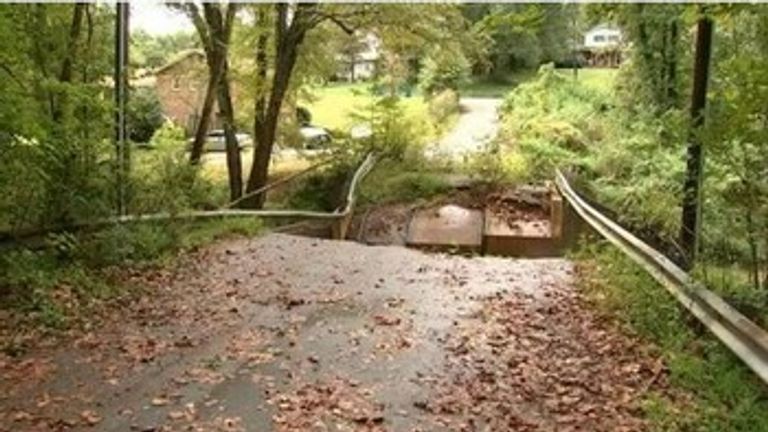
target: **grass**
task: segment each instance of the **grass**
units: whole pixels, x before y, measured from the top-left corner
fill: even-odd
[[[314,90],[314,98],[310,101],[304,101],[312,116],[312,123],[329,129],[347,132],[355,124],[350,115],[362,109],[374,99],[370,91],[370,83],[355,83],[353,84],[334,84]],[[401,101],[405,108],[406,114],[413,117],[422,118],[428,118],[427,104],[419,93],[414,93],[410,96],[401,96]]]
[[[612,68],[585,68],[578,70],[576,80],[582,85],[589,88],[600,91],[609,91],[614,87],[615,81],[618,73],[618,69]],[[573,77],[573,69],[558,69],[558,73],[572,77]]]
[[[462,97],[493,98],[502,98],[506,96],[508,92],[521,83],[526,81],[535,76],[536,71],[532,69],[519,71],[500,77],[473,76],[458,90]]]
[[[673,391],[650,393],[641,406],[655,431],[734,431],[753,432],[768,431],[768,390],[764,384],[718,341],[695,323],[693,317],[662,287],[628,258],[610,246],[603,244],[586,247],[578,254],[581,287],[600,311],[614,319],[632,333],[636,334],[656,346],[669,371],[669,380]]]
[[[452,187],[445,179],[444,173],[434,168],[430,169],[422,165],[419,161],[397,161],[387,160],[379,163],[363,182],[360,191],[360,199],[362,204],[382,204],[398,202],[412,202],[433,197],[446,192]]]

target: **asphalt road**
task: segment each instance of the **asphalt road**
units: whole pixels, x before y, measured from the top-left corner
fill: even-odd
[[[39,343],[21,358],[0,357],[0,431],[435,431],[642,430],[634,404],[653,375],[651,361],[637,352],[637,344],[613,330],[585,308],[574,286],[573,264],[561,259],[527,260],[430,254],[393,246],[374,247],[353,243],[271,234],[260,238],[225,241],[187,256],[173,269],[132,272],[121,277],[142,289],[141,298],[118,305],[99,327],[79,330],[62,339]]]

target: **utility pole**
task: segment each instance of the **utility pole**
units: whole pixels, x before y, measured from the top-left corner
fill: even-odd
[[[128,58],[129,36],[129,3],[125,1],[116,2],[115,48],[114,73],[115,131],[117,202],[117,215],[125,215],[127,210],[127,186],[130,169],[130,151],[127,136],[126,108],[128,97]]]
[[[699,245],[699,235],[701,219],[701,189],[703,166],[703,152],[700,133],[705,121],[705,113],[713,30],[713,21],[708,16],[702,16],[698,21],[693,76],[693,82],[690,113],[691,123],[687,153],[687,168],[683,192],[682,213],[680,239],[682,247],[686,255],[685,262],[688,269],[693,267]]]

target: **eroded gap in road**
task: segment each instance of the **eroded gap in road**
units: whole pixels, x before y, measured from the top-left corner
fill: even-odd
[[[396,245],[420,249],[424,251],[536,258],[562,256],[564,251],[572,244],[578,227],[556,188],[550,184],[498,185],[465,183],[457,186],[449,192],[427,201],[390,203],[374,205],[357,209],[345,238],[369,245]],[[302,224],[291,227],[291,233],[319,237],[329,237],[329,227],[315,224]]]

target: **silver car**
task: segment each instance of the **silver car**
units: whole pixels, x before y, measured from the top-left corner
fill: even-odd
[[[210,152],[222,152],[226,151],[226,141],[224,129],[213,129],[207,134],[205,143],[204,150]],[[239,148],[242,150],[253,145],[253,140],[249,134],[241,133],[236,133]],[[190,148],[194,140],[194,137],[188,140]]]

